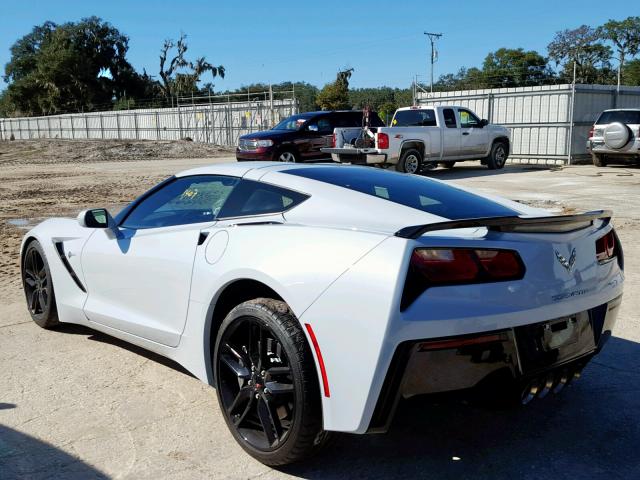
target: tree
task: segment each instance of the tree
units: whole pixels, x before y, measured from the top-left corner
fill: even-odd
[[[547,59],[535,51],[525,51],[521,48],[515,49],[500,48],[499,50],[489,53],[484,60],[482,74],[490,88],[531,86],[545,84],[553,76],[547,65]]]
[[[161,78],[160,88],[166,99],[179,94],[188,94],[197,92],[199,83],[202,75],[207,72],[211,72],[212,78],[219,77],[224,78],[225,73],[225,69],[223,65],[215,66],[210,63],[203,57],[198,58],[194,61],[190,61],[185,57],[188,47],[185,34],[181,34],[180,38],[176,41],[169,39],[165,40],[160,55],[160,69],[159,74]],[[168,56],[175,49],[172,59],[168,60]]]
[[[626,62],[624,68],[625,74],[624,76],[626,85],[635,86],[640,86],[640,59],[636,59]]]
[[[5,68],[4,80],[9,84],[6,94],[9,104],[13,106],[14,112],[28,115],[53,113],[67,111],[91,110],[125,96],[135,72],[126,59],[129,38],[107,22],[97,17],[88,17],[76,23],[70,22],[60,25],[50,22],[34,27],[32,31],[14,43],[11,49],[11,57]]]
[[[350,109],[349,96],[348,92],[349,80],[354,69],[352,68],[337,72],[336,80],[332,83],[325,85],[318,95],[316,101],[322,110],[335,110]]]
[[[574,61],[576,66],[576,81],[580,83],[596,83],[606,81],[611,75],[610,61],[612,54],[611,48],[601,43],[601,35],[597,30],[585,24],[575,29],[557,32],[553,40],[548,46],[549,57],[562,67],[561,77],[566,81],[571,81],[573,77],[573,67]]]
[[[610,20],[598,29],[600,34],[603,39],[611,41],[617,50],[619,63],[617,80],[618,84],[622,83],[623,68],[627,55],[632,57],[636,55],[640,49],[640,17],[630,17],[621,21]]]

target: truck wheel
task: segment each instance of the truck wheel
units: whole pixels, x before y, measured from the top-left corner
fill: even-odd
[[[607,162],[604,156],[603,156],[596,154],[592,154],[592,157],[593,165],[597,167],[605,167],[607,166]]]
[[[454,166],[456,162],[454,161],[452,162],[442,162],[438,163],[439,166],[443,168],[450,169],[452,169]]]
[[[264,464],[271,466],[286,465],[303,459],[315,453],[327,442],[329,435],[322,427],[321,394],[313,354],[308,344],[300,324],[285,302],[267,298],[257,298],[238,305],[228,314],[221,326],[216,342],[213,358],[213,367],[217,394],[224,418],[234,438],[246,452]]]
[[[290,163],[297,163],[298,159],[295,152],[288,150],[283,150],[278,154],[277,159],[278,161]]]
[[[406,149],[402,154],[397,164],[396,165],[396,169],[401,172],[406,173],[414,174],[420,171],[422,160],[422,154],[416,149]]]
[[[487,159],[487,165],[489,169],[502,169],[506,162],[508,155],[508,146],[502,141],[496,141],[492,146],[491,151]]]

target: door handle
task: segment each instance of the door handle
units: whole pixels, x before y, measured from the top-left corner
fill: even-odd
[[[469,135],[469,132],[463,132],[462,135]]]

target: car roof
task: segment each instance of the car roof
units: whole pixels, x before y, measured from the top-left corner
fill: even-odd
[[[619,108],[615,109],[607,109],[603,111],[603,113],[606,112],[627,111],[640,111],[640,108]]]
[[[468,109],[468,107],[457,105],[416,105],[418,106],[401,107],[396,110],[399,111],[413,110],[428,109],[434,109],[439,107],[446,108],[457,108]]]
[[[255,170],[260,170],[264,173],[275,170],[279,171],[286,170],[290,168],[312,168],[316,165],[332,165],[338,168],[344,165],[331,162],[323,163],[306,164],[292,163],[290,164],[281,162],[263,161],[248,161],[244,162],[233,162],[213,164],[186,170],[178,173],[174,176],[179,177],[198,175],[225,175],[243,177],[250,171]]]

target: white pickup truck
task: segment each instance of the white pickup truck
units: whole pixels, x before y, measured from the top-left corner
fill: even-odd
[[[398,171],[409,173],[417,173],[423,166],[434,167],[438,164],[450,168],[458,161],[471,160],[480,160],[491,169],[503,168],[510,151],[510,134],[507,128],[497,125],[490,125],[487,120],[482,120],[473,112],[467,108],[456,106],[415,106],[398,109],[395,113],[390,127],[338,128],[334,130],[332,147],[320,149],[325,153],[330,153],[334,161],[346,163],[375,164],[382,166],[395,166]]]

